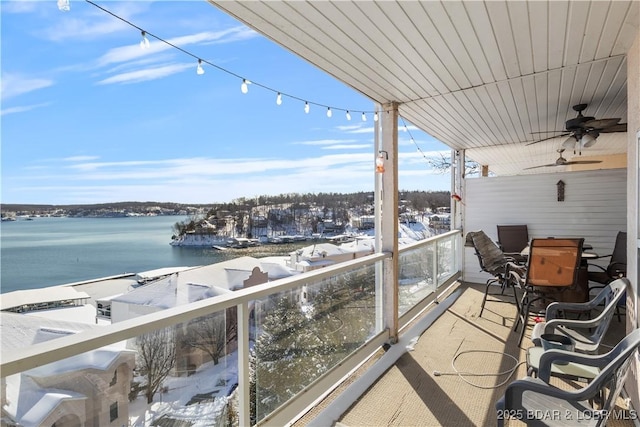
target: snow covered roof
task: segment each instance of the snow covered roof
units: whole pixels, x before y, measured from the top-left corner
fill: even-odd
[[[79,393],[72,392],[65,390],[42,390],[40,391],[34,391],[32,397],[35,402],[31,405],[22,407],[30,408],[23,416],[19,417],[20,426],[21,425],[25,427],[40,426],[43,421],[51,412],[55,408],[64,400],[85,400],[87,397]]]
[[[69,319],[74,319],[74,321],[94,325],[96,321],[96,308],[88,304],[84,305],[63,307],[46,310],[40,310],[22,313],[27,316],[44,318],[54,320],[66,321]]]
[[[317,244],[310,245],[298,250],[293,252],[293,254],[299,254],[300,258],[309,260],[316,258],[322,258],[335,255],[339,255],[350,252],[334,244],[328,243],[319,243]]]
[[[299,274],[299,272],[295,272],[286,266],[286,262],[290,257],[278,256],[268,257],[260,258],[260,269],[268,274],[269,280],[274,280],[282,278],[291,276],[293,274]]]
[[[120,302],[132,304],[152,306],[164,309],[230,292],[235,289],[242,288],[244,283],[252,274],[255,267],[262,271],[263,263],[260,259],[245,256],[230,260],[182,271],[140,287],[132,291],[112,299],[112,302]],[[278,279],[287,272],[290,276],[292,273],[266,263],[270,270],[278,274]]]
[[[25,305],[44,304],[59,301],[89,299],[90,297],[87,293],[79,291],[69,286],[55,286],[36,289],[22,290],[5,293],[3,293],[0,302],[0,310],[7,310]]]
[[[3,408],[23,426],[39,426],[44,418],[64,400],[77,399],[85,399],[83,395],[67,390],[43,389],[33,379],[88,369],[108,370],[123,352],[132,353],[134,351],[125,349],[122,342],[41,366],[6,378],[6,395],[8,404]],[[31,316],[0,311],[1,349],[3,358],[35,344],[66,336],[98,327],[94,325],[65,321],[37,316]]]
[[[40,316],[28,316],[21,314],[6,312],[0,312],[0,327],[1,333],[0,340],[2,355],[15,354],[14,352],[38,343],[50,340],[61,336],[62,331],[67,331],[64,333],[74,333],[98,327],[90,324],[73,322],[62,320],[44,318]]]
[[[136,277],[138,281],[146,281],[154,279],[173,274],[177,272],[193,269],[193,267],[182,266],[184,267],[170,267],[155,269],[137,273]]]
[[[375,238],[372,236],[365,236],[361,237],[357,237],[354,241],[341,244],[339,248],[352,252],[373,252],[375,245]]]

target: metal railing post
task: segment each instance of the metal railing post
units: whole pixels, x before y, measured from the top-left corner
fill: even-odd
[[[250,378],[249,355],[249,338],[250,334],[249,325],[249,312],[248,301],[237,305],[238,314],[237,318],[238,336],[238,398],[239,426],[251,426],[250,415]]]

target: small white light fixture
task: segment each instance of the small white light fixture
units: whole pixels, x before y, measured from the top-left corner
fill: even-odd
[[[282,96],[280,92],[278,92],[277,95],[276,99],[276,103],[277,105],[281,105],[282,103]]]
[[[70,11],[70,1],[68,0],[58,0],[57,3],[58,9],[61,11],[66,12]]]
[[[351,119],[351,115],[349,111],[347,109],[346,114],[346,118],[349,122]]]
[[[243,79],[241,86],[241,91],[243,94],[247,94],[248,92],[248,86],[251,82],[245,79]]]
[[[365,122],[367,121],[366,115],[363,111],[362,116],[362,121]]]
[[[142,49],[146,49],[150,48],[150,43],[148,39],[145,31],[143,30],[141,33],[142,38],[140,42],[140,46]]]
[[[327,108],[327,112],[326,114],[328,118],[331,118],[332,116],[332,111],[330,107]]]
[[[308,102],[305,102],[304,111],[304,112],[308,114],[310,110],[310,107]]]
[[[378,120],[378,114],[379,113],[375,112],[374,117],[374,122],[377,122]]]
[[[202,75],[206,72],[205,71],[202,66],[202,60],[200,59],[198,59],[198,63],[196,72],[197,72],[198,75]]]
[[[598,135],[586,134],[584,135],[583,135],[580,141],[581,146],[587,148],[593,146],[595,143]]]

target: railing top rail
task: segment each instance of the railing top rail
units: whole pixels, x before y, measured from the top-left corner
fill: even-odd
[[[421,248],[419,247],[425,246],[431,244],[435,241],[444,240],[452,236],[461,235],[461,230],[455,229],[457,230],[452,230],[445,233],[439,234],[426,239],[415,242],[399,247],[399,251],[400,253],[411,250]]]
[[[307,283],[314,283],[330,277],[392,257],[392,253],[377,253],[313,271],[238,290],[230,293],[175,307],[105,326],[29,346],[11,354],[2,354],[2,361],[0,365],[0,375],[4,377],[28,370],[42,365],[60,360],[160,329],[184,322],[274,294],[292,289]]]
[[[171,308],[113,324],[92,329],[27,347],[11,354],[3,354],[0,366],[0,375],[4,377],[60,360],[160,329],[168,327],[229,308],[250,302],[273,294],[290,290],[308,283],[315,283],[329,277],[348,272],[357,268],[373,264],[384,259],[391,258],[393,254],[380,252],[310,272],[239,290],[226,294]],[[415,249],[452,236],[461,233],[460,230],[454,230],[402,247],[399,252]]]

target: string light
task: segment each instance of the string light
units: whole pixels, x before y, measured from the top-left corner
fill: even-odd
[[[375,112],[374,117],[374,122],[377,122],[378,120],[378,112]]]
[[[305,101],[304,111],[308,114],[310,111],[310,104],[320,107],[327,108],[327,116],[331,117],[333,110],[344,111],[347,120],[351,120],[351,115],[350,110],[315,102],[309,101],[299,97],[276,90],[260,83],[252,82],[233,72],[208,61],[201,59],[196,55],[154,34],[149,33],[131,22],[123,18],[90,0],[84,0],[88,3],[119,20],[141,31],[142,37],[140,44],[141,48],[145,49],[150,48],[150,43],[147,36],[151,36],[155,39],[163,43],[192,57],[198,61],[197,74],[204,74],[203,64],[209,65],[217,69],[242,80],[241,90],[244,94],[248,93],[248,85],[253,84],[277,94],[276,101],[277,105],[281,105],[284,96],[300,101]],[[58,5],[61,10],[68,10],[69,0],[58,0]],[[362,114],[362,121],[367,121],[366,115],[367,111],[363,111]],[[370,113],[375,113],[375,111],[368,111]],[[374,120],[378,117],[376,113]]]
[[[70,11],[70,4],[69,0],[58,0],[57,3],[58,9],[61,11],[66,12]]]
[[[142,38],[140,42],[140,46],[142,49],[146,49],[150,48],[150,43],[148,39],[146,33],[147,35],[146,31],[142,30],[141,33]]]
[[[247,94],[248,92],[248,86],[251,82],[245,79],[243,79],[241,86],[241,91],[243,94]]]

